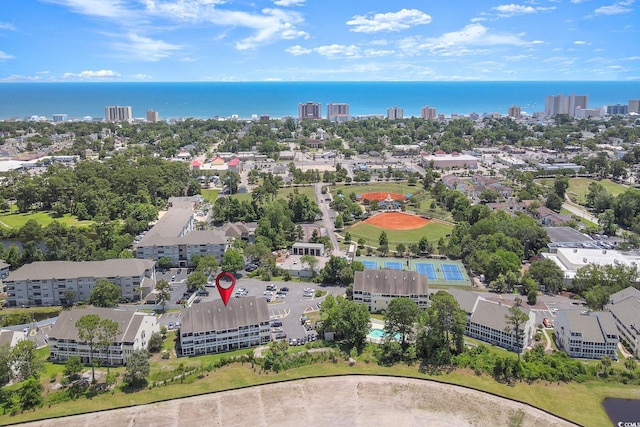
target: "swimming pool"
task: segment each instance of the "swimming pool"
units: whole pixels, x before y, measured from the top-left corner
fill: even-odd
[[[368,336],[371,338],[377,339],[381,339],[385,337],[386,335],[385,331],[382,329],[376,328],[372,328],[369,333]],[[401,340],[401,335],[396,333],[394,338],[397,340]]]

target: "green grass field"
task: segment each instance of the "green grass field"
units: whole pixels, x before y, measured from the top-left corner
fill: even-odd
[[[390,249],[394,249],[397,244],[402,243],[406,245],[417,242],[425,235],[429,241],[435,245],[441,237],[444,237],[451,232],[453,226],[437,222],[431,222],[420,228],[411,230],[392,230],[384,229],[364,222],[360,222],[344,230],[350,232],[352,241],[357,242],[360,238],[364,238],[369,246],[379,247],[378,239],[383,229],[387,235]]]
[[[396,183],[389,182],[389,183],[374,182],[364,183],[365,184],[355,183],[352,185],[337,185],[334,187],[330,187],[330,190],[333,195],[337,194],[337,190],[341,189],[345,195],[347,195],[354,191],[357,195],[372,192],[383,192],[396,193],[404,195],[411,194],[416,194],[420,191],[424,191],[420,185],[410,186],[406,182]]]
[[[55,220],[66,225],[79,227],[80,226],[87,226],[93,223],[90,221],[79,221],[76,217],[69,214],[57,218],[52,216],[50,212],[30,212],[28,213],[4,213],[0,214],[0,225],[9,228],[16,228],[18,229],[22,227],[30,220],[34,220],[43,227],[48,225]]]
[[[278,192],[278,198],[283,199],[287,199],[288,195],[294,193],[296,189],[299,194],[306,195],[310,200],[314,201],[316,200],[314,186],[306,186],[304,187],[290,187],[280,188]]]
[[[205,200],[206,201],[212,204],[214,203],[218,196],[219,192],[219,190],[213,189],[201,189],[201,194]]]
[[[583,205],[585,204],[589,186],[592,182],[596,182],[603,186],[611,195],[616,196],[626,191],[628,187],[621,184],[619,184],[607,179],[599,180],[578,177],[580,178],[569,178],[569,185],[567,192],[572,199],[577,203]],[[535,181],[538,183],[546,187],[553,188],[554,179],[546,178]]]

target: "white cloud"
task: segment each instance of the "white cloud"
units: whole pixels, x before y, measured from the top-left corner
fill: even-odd
[[[74,12],[82,14],[116,19],[127,16],[130,12],[127,7],[127,2],[120,0],[113,0],[109,1],[99,0],[43,0],[43,1],[54,4],[65,6],[73,10]]]
[[[556,8],[555,6],[547,7],[540,7],[542,6],[535,7],[529,6],[519,5],[513,4],[509,4],[501,5],[491,8],[496,11],[499,18],[509,18],[515,16],[533,14],[540,12],[555,10]]]
[[[15,26],[13,24],[4,22],[0,22],[0,30],[8,30],[13,31],[15,30]]]
[[[395,53],[393,50],[373,49],[367,49],[363,51],[364,56],[370,57],[379,56],[386,56],[391,55]]]
[[[96,70],[95,71],[89,70],[82,71],[79,73],[64,73],[62,78],[67,80],[71,79],[92,80],[103,80],[120,79],[122,75],[112,70]]]
[[[345,24],[353,26],[350,31],[357,32],[370,33],[384,31],[398,31],[407,29],[419,25],[429,24],[432,20],[431,16],[423,12],[416,9],[403,9],[397,12],[380,13],[365,15],[355,15]]]
[[[345,57],[355,57],[359,56],[359,48],[354,45],[347,45],[333,44],[331,45],[321,46],[313,49],[315,52],[319,54],[328,58]]]
[[[588,45],[589,43],[585,41],[581,40],[577,40],[572,43],[575,45]]]
[[[635,2],[632,0],[627,1],[623,1],[617,2],[612,5],[599,7],[594,11],[595,15],[614,15],[628,13],[634,11],[630,6]]]
[[[295,56],[303,55],[312,53],[313,49],[304,48],[299,45],[295,45],[285,49],[286,52],[291,54]]]
[[[0,61],[4,61],[5,60],[14,58],[13,56],[2,51],[0,51]]]
[[[136,80],[151,80],[153,77],[151,75],[140,73],[132,75],[129,76],[129,77]]]
[[[509,4],[505,5],[501,5],[491,8],[497,11],[499,16],[504,17],[508,17],[512,16],[536,13],[536,9],[530,6],[526,6],[513,4]]]
[[[511,46],[523,46],[532,44],[522,39],[520,34],[503,34],[491,33],[488,28],[480,24],[469,24],[459,31],[449,32],[435,38],[424,38],[419,36],[406,38],[399,42],[399,46],[405,54],[411,55],[423,50],[429,51],[431,53],[446,56],[455,56],[481,53],[485,50],[477,50],[489,46],[498,46],[502,45]]]
[[[39,76],[33,76],[15,75],[11,75],[0,79],[0,81],[7,82],[11,82],[30,81],[39,81],[43,79]]]
[[[128,33],[126,42],[117,42],[112,45],[114,48],[124,54],[125,58],[138,61],[155,62],[170,56],[175,52],[184,48],[181,46],[168,43],[161,40],[156,40],[133,33]]]
[[[306,0],[274,0],[273,3],[278,6],[288,7],[297,6],[303,6]]]
[[[527,59],[531,59],[534,57],[531,55],[516,55],[512,56],[507,56],[503,57],[505,60],[510,61],[521,61]]]

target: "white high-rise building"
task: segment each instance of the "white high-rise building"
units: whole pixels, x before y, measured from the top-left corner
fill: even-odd
[[[402,119],[403,117],[403,109],[399,107],[394,107],[387,108],[387,118],[391,120]]]
[[[547,96],[545,99],[545,114],[548,116],[552,116],[560,114],[566,114],[572,117],[576,117],[576,110],[581,109],[583,110],[588,109],[588,95],[577,95],[573,94],[566,96],[560,94],[553,96]]]
[[[350,117],[349,110],[349,103],[327,103],[327,118],[329,121],[340,122],[348,121]]]
[[[640,114],[640,99],[636,99],[638,100],[629,100],[628,103],[628,113],[633,113]]]
[[[436,108],[428,106],[426,106],[421,109],[421,118],[429,120],[434,119],[438,116],[437,115]]]
[[[315,103],[310,101],[306,103],[300,103],[298,107],[299,111],[299,119],[302,120],[308,119],[313,120],[321,120],[321,103]]]
[[[132,111],[131,106],[119,106],[109,106],[105,107],[105,120],[108,122],[132,121]]]

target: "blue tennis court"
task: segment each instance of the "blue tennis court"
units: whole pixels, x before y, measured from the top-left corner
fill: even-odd
[[[384,268],[398,270],[402,270],[402,264],[401,262],[393,261],[385,261],[384,264]]]
[[[362,261],[361,261],[365,268],[365,269],[369,270],[370,269],[377,269],[378,267],[378,265],[376,261],[368,260],[364,260]]]
[[[464,279],[462,272],[459,266],[455,264],[441,264],[440,267],[445,279],[451,281],[463,281]]]
[[[437,277],[435,268],[433,264],[429,263],[416,263],[415,266],[416,270],[419,274],[426,275],[429,280],[435,280]]]

